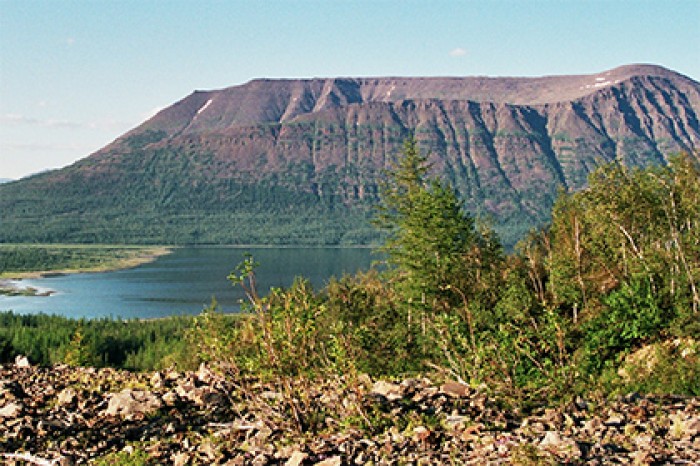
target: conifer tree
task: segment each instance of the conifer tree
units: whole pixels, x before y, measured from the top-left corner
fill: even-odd
[[[437,179],[428,177],[429,167],[428,158],[420,153],[416,140],[410,137],[404,144],[402,157],[388,174],[387,179],[382,188],[382,197],[376,224],[388,233],[388,238],[381,249],[385,254],[402,296],[414,307],[429,309],[445,308],[458,297],[452,288],[465,277],[466,255],[475,244],[476,236],[473,219],[464,211],[463,205],[452,188]]]

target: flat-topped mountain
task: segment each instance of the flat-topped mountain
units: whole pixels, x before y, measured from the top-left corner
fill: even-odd
[[[638,79],[653,87],[670,80],[683,89],[697,87],[697,82],[661,67],[650,65],[629,65],[593,75],[561,76],[526,78],[466,77],[459,78],[350,78],[255,80],[243,85],[214,91],[198,91],[160,113],[136,130],[141,132],[145,129],[190,132],[224,130],[236,125],[291,122],[301,116],[355,105],[382,104],[398,104],[408,101],[466,101],[478,103],[508,104],[516,106],[537,106],[576,100],[627,81],[637,84]],[[696,96],[692,104],[698,105]]]
[[[460,78],[337,78],[258,80],[220,90],[194,92],[92,155],[66,168],[0,187],[0,241],[72,241],[186,243],[366,243],[374,235],[368,224],[369,209],[377,200],[379,179],[399,152],[404,139],[413,133],[423,149],[430,152],[435,172],[453,184],[472,213],[492,217],[507,243],[511,243],[530,227],[546,221],[558,188],[579,189],[585,185],[587,174],[600,163],[614,160],[634,166],[663,163],[673,154],[700,150],[700,84],[685,76],[655,65],[629,65],[590,75],[513,78],[472,77]]]

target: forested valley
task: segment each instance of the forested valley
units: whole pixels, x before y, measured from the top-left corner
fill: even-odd
[[[575,193],[561,192],[552,212],[552,223],[546,228],[532,232],[507,255],[494,231],[467,214],[451,186],[429,176],[427,160],[413,140],[407,141],[403,156],[383,188],[374,226],[387,238],[381,248],[386,258],[385,268],[334,279],[323,290],[315,290],[301,277],[289,289],[274,289],[264,296],[255,287],[255,258],[246,259],[229,278],[250,298],[245,313],[235,316],[218,313],[215,302],[198,317],[132,322],[108,321],[77,321],[51,316],[20,316],[9,313],[1,315],[0,356],[6,363],[22,353],[38,364],[65,363],[149,370],[171,367],[192,368],[205,361],[230,374],[255,376],[281,381],[289,377],[315,378],[336,374],[365,373],[378,377],[434,372],[476,386],[485,385],[516,403],[550,404],[593,389],[606,393],[630,390],[700,395],[700,172],[694,158],[681,154],[668,165],[640,169],[614,164],[602,166],[590,176],[588,189]]]
[[[548,228],[533,231],[508,254],[490,226],[470,216],[450,185],[430,176],[428,162],[411,139],[383,187],[374,225],[386,239],[380,249],[385,260],[381,267],[332,280],[320,291],[300,277],[288,288],[257,290],[255,257],[247,256],[227,278],[248,297],[241,314],[220,313],[215,300],[198,316],[148,320],[72,320],[57,316],[0,314],[1,413],[8,427],[0,439],[0,457],[46,465],[49,458],[97,465],[236,464],[476,464],[507,459],[512,464],[579,464],[614,461],[642,464],[694,463],[698,459],[700,374],[700,173],[696,158],[680,154],[668,165],[637,169],[614,164],[597,168],[584,191],[559,193]]]

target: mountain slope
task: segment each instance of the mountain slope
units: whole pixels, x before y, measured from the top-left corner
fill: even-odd
[[[379,179],[411,132],[434,161],[434,172],[453,183],[473,213],[492,217],[509,245],[532,226],[545,222],[559,186],[574,190],[584,186],[587,174],[599,163],[616,160],[635,167],[664,162],[674,153],[700,149],[700,84],[680,74],[652,65],[631,65],[592,75],[529,78],[346,78],[294,80],[258,80],[222,90],[194,92],[94,154],[69,167],[0,187],[0,241],[90,241],[193,243],[368,243],[374,236],[366,221],[377,198]]]

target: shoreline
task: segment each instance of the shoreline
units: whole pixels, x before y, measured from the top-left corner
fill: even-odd
[[[167,247],[157,247],[143,248],[143,253],[132,257],[117,259],[102,265],[93,267],[17,272],[10,271],[0,273],[0,296],[29,296],[46,297],[56,292],[52,290],[39,290],[33,287],[23,287],[19,282],[29,279],[37,279],[61,276],[71,274],[94,273],[103,273],[129,269],[153,262],[160,257],[171,254],[175,247],[169,246]],[[125,249],[136,249],[139,247],[125,247]]]
[[[53,290],[47,289],[40,289],[30,286],[23,287],[18,282],[21,280],[4,279],[0,279],[0,296],[14,297],[18,296],[29,297],[47,297],[57,293]]]
[[[251,244],[242,245],[232,244],[214,244],[186,245],[148,246],[130,245],[126,246],[100,245],[38,244],[31,246],[44,247],[53,247],[68,248],[72,247],[87,248],[116,247],[127,249],[143,249],[144,254],[123,259],[118,259],[105,265],[94,267],[71,269],[42,270],[21,272],[0,272],[0,290],[7,285],[8,281],[46,278],[71,274],[111,272],[133,268],[152,262],[161,257],[172,253],[174,249],[185,247],[190,248],[219,248],[242,249],[250,248],[261,249],[377,249],[374,245],[287,245]],[[0,246],[7,245],[11,246],[23,244],[13,244],[7,243]]]

